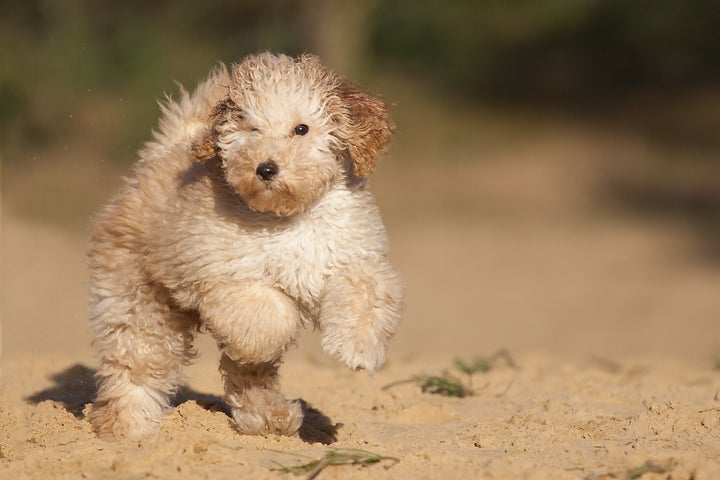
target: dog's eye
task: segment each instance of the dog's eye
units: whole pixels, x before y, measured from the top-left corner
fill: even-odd
[[[250,130],[252,132],[260,132],[260,129],[256,127],[251,127]]]
[[[308,133],[309,129],[309,127],[305,124],[298,124],[294,129],[294,133],[297,135],[304,135]]]

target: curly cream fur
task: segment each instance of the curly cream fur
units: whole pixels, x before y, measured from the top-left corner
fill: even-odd
[[[300,404],[285,399],[278,388],[277,369],[281,356],[306,323],[320,328],[324,350],[352,368],[373,372],[384,363],[386,346],[396,329],[402,311],[403,285],[387,258],[388,242],[374,199],[365,186],[364,177],[372,171],[393,130],[385,104],[329,71],[313,55],[294,58],[266,53],[248,57],[228,70],[221,65],[191,94],[181,89],[179,101],[166,101],[155,140],[142,149],[139,160],[121,192],[101,211],[93,225],[90,247],[90,324],[102,362],[98,374],[98,396],[89,418],[100,435],[118,437],[140,435],[154,430],[170,407],[170,400],[181,382],[181,367],[193,359],[193,335],[201,326],[215,337],[223,353],[221,364],[227,402],[239,432],[251,434],[294,434],[303,422]],[[270,178],[261,177],[258,166],[271,163],[277,168]]]

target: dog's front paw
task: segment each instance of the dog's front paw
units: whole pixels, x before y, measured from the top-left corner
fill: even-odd
[[[385,339],[378,335],[371,324],[356,328],[343,328],[339,326],[332,326],[324,332],[321,342],[324,351],[337,359],[353,370],[365,369],[370,375],[377,370],[385,363],[386,355]]]
[[[292,435],[296,433],[302,424],[303,418],[302,405],[296,401],[285,400],[279,392],[264,390],[255,390],[245,395],[245,404],[241,407],[231,409],[234,424],[240,433],[250,435],[266,435],[270,434],[283,435]]]
[[[398,273],[386,262],[358,264],[344,275],[338,275],[328,280],[320,311],[319,323],[322,330],[322,345],[325,351],[339,360],[353,370],[362,369],[372,373],[384,364],[386,356],[386,345],[397,329],[403,306],[403,297],[404,289]]]

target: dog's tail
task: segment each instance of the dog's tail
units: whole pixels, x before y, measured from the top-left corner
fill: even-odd
[[[182,143],[189,143],[201,128],[205,127],[213,107],[226,95],[229,82],[229,74],[225,64],[219,63],[212,71],[206,80],[198,85],[191,94],[178,82],[179,98],[174,100],[170,95],[166,95],[164,101],[158,101],[162,113],[159,123],[159,129],[153,132],[154,141],[145,146],[151,150],[155,145],[166,149]]]

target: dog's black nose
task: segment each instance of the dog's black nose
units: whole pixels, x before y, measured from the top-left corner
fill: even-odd
[[[264,163],[259,164],[256,170],[256,174],[264,181],[268,181],[272,179],[278,174],[279,168],[277,164],[271,161],[263,162]]]

